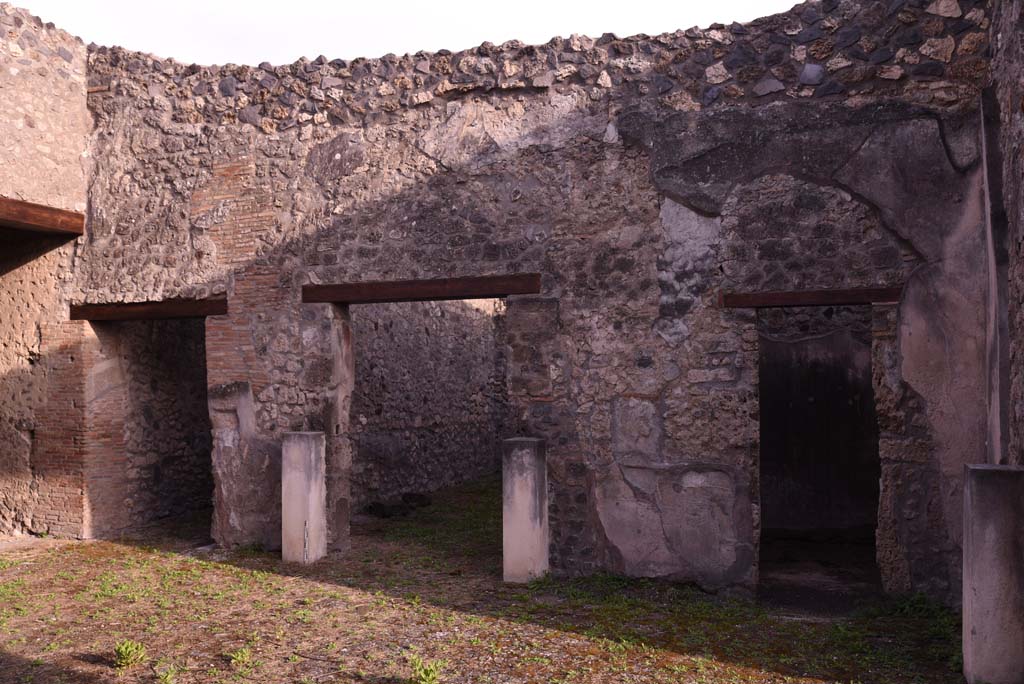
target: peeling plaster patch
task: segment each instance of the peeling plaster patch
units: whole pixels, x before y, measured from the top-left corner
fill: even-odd
[[[612,445],[613,453],[618,457],[634,457],[640,462],[658,462],[662,430],[660,413],[656,404],[646,399],[624,397],[613,400],[613,436]]]
[[[698,299],[706,290],[709,269],[713,262],[720,237],[721,222],[719,218],[703,216],[668,198],[663,202],[660,217],[666,240],[666,249],[658,263],[658,278],[661,294],[659,301],[659,317],[654,326],[655,331],[672,346],[677,346],[690,335],[690,331],[683,318],[695,305]]]
[[[723,586],[723,578],[735,579],[732,575],[738,564],[744,564],[747,542],[737,533],[741,531],[736,522],[737,488],[734,479],[726,472],[697,465],[666,468],[624,467],[613,466],[597,476],[596,500],[599,519],[612,551],[617,570],[632,576],[663,577],[684,581],[694,581],[705,589],[714,590]]]

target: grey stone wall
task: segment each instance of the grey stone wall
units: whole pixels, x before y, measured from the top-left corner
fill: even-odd
[[[503,310],[493,299],[463,302],[412,303],[356,306],[351,309],[356,369],[351,414],[351,437],[353,441],[352,504],[357,511],[374,502],[395,503],[406,493],[426,493],[481,476],[498,474],[501,468],[501,440],[509,436],[510,422],[507,385],[506,343],[503,334]]]
[[[972,102],[961,111],[936,112],[891,102],[862,108],[796,105],[749,110],[733,109],[657,117],[639,111],[623,116],[623,132],[651,151],[655,182],[664,193],[727,224],[735,205],[731,194],[742,193],[748,182],[768,183],[771,176],[789,175],[817,188],[822,220],[828,217],[828,188],[841,191],[833,199],[840,207],[845,194],[864,208],[842,212],[864,231],[862,245],[844,244],[832,269],[816,270],[816,260],[793,259],[771,288],[834,287],[907,282],[895,320],[877,329],[874,355],[876,407],[879,413],[882,496],[879,509],[879,555],[884,583],[892,591],[919,589],[953,602],[958,597],[963,465],[985,459],[986,394],[985,323],[985,226],[976,120]],[[764,205],[769,230],[775,215],[782,233],[800,235],[802,228],[767,194],[756,200],[746,221],[758,221],[756,207]],[[764,267],[755,256],[755,269],[720,264],[725,287],[743,290],[748,271],[753,285],[764,282]],[[817,227],[839,237],[857,234],[836,222],[824,220]],[[691,290],[716,285],[706,276],[690,286]],[[873,252],[866,262],[858,252]]]
[[[0,534],[25,533],[81,534],[82,518],[82,475],[44,459],[40,451],[43,438],[41,415],[59,384],[54,384],[43,329],[54,320],[66,320],[65,290],[72,277],[72,245],[63,240],[0,229]],[[86,202],[87,143],[91,123],[86,105],[86,49],[79,40],[3,2],[0,13],[0,196],[83,212]]]
[[[1021,179],[1024,172],[1024,155],[1021,150],[1024,139],[1024,88],[1020,76],[1024,63],[1024,42],[1020,36],[1024,25],[1024,5],[1018,0],[1002,0],[995,5],[992,30],[994,83],[997,89],[999,106],[1003,201],[1009,224],[1006,247],[1009,251],[1008,298],[1010,337],[1010,406],[1009,413],[1010,441],[1007,457],[1010,464],[1024,464],[1024,322],[1024,308],[1021,303],[1024,292],[1024,184]]]
[[[509,392],[516,432],[546,438],[550,471],[552,564],[560,572],[610,571],[694,581],[709,589],[757,584],[758,495],[758,333],[754,314],[717,308],[717,291],[908,284],[900,307],[876,313],[872,354],[883,466],[879,527],[882,572],[893,591],[922,590],[954,602],[958,585],[961,466],[984,452],[984,408],[983,233],[974,102],[987,74],[985,6],[970,0],[881,4],[828,0],[755,22],[626,39],[571,37],[540,46],[485,45],[470,51],[347,61],[320,59],[279,67],[192,67],[110,47],[90,52],[91,109],[96,119],[89,238],[74,262],[75,299],[129,301],[226,292],[231,313],[207,321],[207,352],[219,506],[215,534],[222,543],[275,542],[277,469],[283,430],[326,430],[335,537],[349,506],[351,381],[344,358],[360,345],[358,329],[328,305],[300,305],[301,284],[533,271],[543,273],[542,295],[508,300]]]

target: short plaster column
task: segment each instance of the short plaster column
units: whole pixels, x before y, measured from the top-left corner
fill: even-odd
[[[325,458],[325,434],[320,432],[291,432],[284,435],[282,454],[282,555],[283,561],[307,564],[315,562],[326,554],[327,540]]]
[[[969,684],[1024,684],[1024,467],[991,465],[967,465],[965,477],[963,564],[963,638],[964,674]]]
[[[549,538],[547,474],[544,440],[529,438],[515,438],[504,440],[503,475],[503,578],[505,582],[522,583],[545,575],[549,568]]]

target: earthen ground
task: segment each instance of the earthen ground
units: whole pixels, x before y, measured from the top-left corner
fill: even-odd
[[[351,553],[306,568],[282,563],[275,555],[250,548],[227,553],[206,546],[205,518],[134,541],[18,543],[0,546],[0,682],[319,682],[395,684],[412,681],[410,658],[441,662],[441,682],[671,682],[712,684],[757,682],[895,684],[957,682],[958,622],[953,615],[921,599],[864,604],[845,615],[797,613],[772,604],[708,595],[683,585],[600,576],[582,579],[551,579],[525,586],[505,586],[500,581],[500,481],[488,479],[435,496],[432,504],[403,518],[362,520],[356,526]],[[114,644],[126,638],[145,644],[147,661],[120,673],[113,665]]]

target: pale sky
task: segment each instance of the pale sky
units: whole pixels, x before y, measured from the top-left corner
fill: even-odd
[[[577,33],[596,37],[607,32],[623,37],[639,33],[656,34],[719,22],[746,21],[790,9],[798,0],[716,0],[712,2],[600,0],[445,0],[379,0],[375,1],[330,0],[9,0],[86,41],[138,50],[188,63],[287,64],[303,56],[336,58],[375,57],[446,48],[454,51],[477,46],[486,40],[496,44],[515,38],[530,44],[545,43],[552,37]]]

